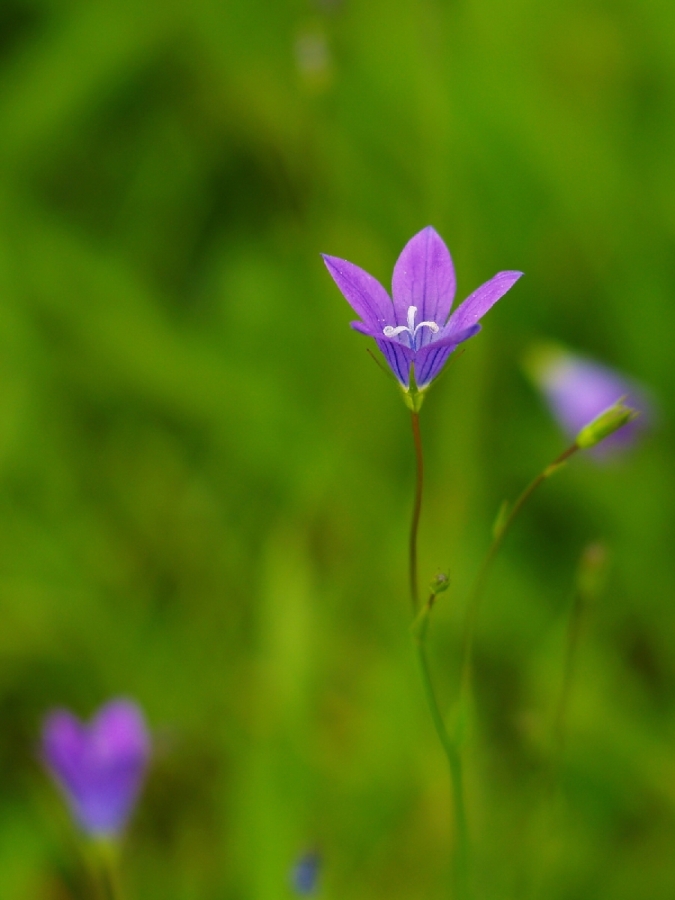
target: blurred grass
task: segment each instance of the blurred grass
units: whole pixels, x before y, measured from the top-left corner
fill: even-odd
[[[87,715],[110,695],[131,694],[143,704],[157,736],[156,764],[124,852],[130,893],[145,900],[276,900],[288,895],[288,870],[299,852],[317,844],[326,862],[323,897],[446,897],[451,826],[447,777],[418,686],[407,635],[405,544],[412,483],[412,453],[405,409],[348,326],[351,313],[321,266],[320,250],[352,259],[388,284],[394,259],[413,232],[432,222],[453,250],[462,297],[499,269],[523,269],[527,276],[490,315],[484,333],[451,366],[423,409],[428,471],[421,572],[449,568],[453,585],[435,613],[432,649],[442,697],[453,702],[463,601],[498,506],[561,449],[561,438],[519,371],[519,360],[532,339],[556,337],[650,384],[663,408],[657,431],[629,457],[605,469],[578,459],[534,497],[493,573],[477,643],[477,723],[468,749],[470,801],[480,898],[671,898],[675,889],[675,696],[672,420],[675,267],[675,12],[662,0],[548,0],[349,0],[318,3],[4,0],[0,22],[0,897],[15,900],[85,898],[87,887],[72,828],[35,756],[41,715],[55,703]],[[610,545],[614,567],[605,595],[589,615],[572,696],[561,794],[546,794],[548,733],[561,679],[565,626],[574,568],[585,543],[601,537]]]

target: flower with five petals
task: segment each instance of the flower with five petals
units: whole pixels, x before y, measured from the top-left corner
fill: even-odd
[[[429,225],[410,239],[399,256],[394,268],[392,287],[393,304],[383,286],[371,275],[351,262],[323,254],[324,262],[340,290],[361,320],[350,323],[354,329],[374,338],[413,408],[419,408],[422,393],[440,373],[448,357],[458,345],[478,333],[482,316],[509,290],[523,273],[516,271],[501,271],[474,292],[451,314],[456,286],[455,271],[449,251],[436,231]]]

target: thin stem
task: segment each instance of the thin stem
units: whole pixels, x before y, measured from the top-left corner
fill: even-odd
[[[564,749],[567,716],[580,642],[586,611],[602,591],[608,559],[606,547],[596,540],[585,547],[580,559],[567,629],[565,656],[562,683],[553,721],[553,736],[556,754],[560,757]]]
[[[554,722],[554,737],[557,753],[561,754],[564,749],[565,735],[565,727],[580,635],[585,604],[583,593],[578,587],[574,595],[567,632],[566,649],[562,685],[557,705]]]
[[[95,846],[101,896],[107,900],[125,900],[121,881],[118,858],[118,850],[117,846],[107,841],[101,841]]]
[[[411,411],[411,417],[416,459],[416,485],[411,524],[409,550],[409,564],[410,592],[413,609],[416,613],[419,606],[418,577],[417,543],[423,491],[424,464],[418,411]]]
[[[455,900],[468,900],[468,860],[469,852],[468,831],[464,799],[461,757],[458,748],[448,734],[434,690],[426,650],[426,639],[429,613],[435,600],[433,592],[415,623],[420,622],[419,627],[413,626],[414,639],[426,698],[434,726],[447,759],[451,778],[454,813],[457,835],[457,848],[455,860]],[[410,534],[409,559],[410,592],[413,611],[417,613],[419,606],[417,544],[423,492],[424,468],[423,453],[418,411],[411,410],[411,418],[416,460],[416,484]]]
[[[428,620],[428,614],[435,599],[433,594],[428,601],[424,621],[414,637],[425,694],[435,729],[447,759],[451,779],[457,846],[455,860],[455,895],[458,900],[466,900],[469,896],[469,837],[465,803],[461,754],[457,746],[448,733],[438,702],[432,681],[426,649],[426,636]]]
[[[523,491],[514,503],[504,521],[497,527],[492,541],[484,558],[472,587],[467,605],[462,651],[462,663],[460,685],[460,700],[465,699],[469,688],[474,634],[483,592],[490,568],[510,528],[527,501],[537,488],[570,457],[580,448],[574,443],[564,451],[533,480]]]

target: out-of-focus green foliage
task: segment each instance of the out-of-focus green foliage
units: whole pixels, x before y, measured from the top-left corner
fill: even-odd
[[[675,595],[673,431],[675,292],[675,10],[663,0],[304,0],[4,0],[0,7],[0,893],[3,900],[83,900],[89,893],[74,829],[35,755],[42,715],[59,703],[87,716],[105,699],[125,693],[143,704],[156,736],[155,766],[123,849],[128,896],[144,900],[273,900],[289,896],[288,869],[303,848],[322,848],[324,898],[424,900],[447,896],[451,825],[448,776],[423,701],[407,632],[406,541],[414,469],[408,417],[395,388],[366,356],[367,341],[347,328],[351,312],[320,263],[319,251],[349,258],[388,283],[396,255],[413,232],[432,223],[452,248],[463,296],[500,269],[522,269],[527,275],[486,319],[484,332],[457,355],[422,410],[428,485],[421,537],[423,579],[449,570],[452,585],[434,608],[430,647],[444,707],[455,702],[463,604],[498,509],[563,448],[562,438],[519,369],[530,342],[553,337],[648,383],[662,406],[658,426],[634,453],[604,468],[578,457],[537,494],[511,534],[488,585],[476,645],[476,714],[465,751],[479,899],[671,900],[675,891]],[[600,538],[609,546],[613,564],[605,592],[585,614],[556,788],[551,785],[551,733],[561,685],[575,567],[586,544]]]

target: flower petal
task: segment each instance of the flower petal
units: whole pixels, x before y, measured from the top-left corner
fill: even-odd
[[[406,390],[409,386],[410,380],[410,368],[414,358],[414,352],[409,348],[400,343],[394,339],[390,340],[386,338],[376,338],[377,344],[397,379]]]
[[[42,754],[45,763],[67,792],[79,794],[82,782],[82,763],[86,750],[87,736],[85,730],[77,718],[65,709],[57,709],[50,713],[45,721],[42,736]]]
[[[474,324],[513,286],[523,273],[515,271],[505,271],[499,273],[472,293],[455,311],[450,318],[448,325],[455,331],[461,331]]]
[[[359,322],[351,322],[351,327],[355,330],[374,339],[397,379],[405,389],[409,387],[410,365],[415,358],[415,352],[404,344],[396,337],[386,338],[379,329],[371,329]]]
[[[409,240],[396,262],[393,274],[392,290],[397,324],[406,325],[409,306],[417,307],[416,322],[431,321],[441,325],[445,323],[451,308],[455,293],[456,281],[453,263],[446,245],[434,229],[430,225]],[[433,335],[430,329],[421,329],[421,340],[423,345],[429,343]]]
[[[322,254],[325,263],[331,275],[345,298],[356,312],[367,325],[381,332],[385,325],[394,323],[394,312],[392,303],[385,289],[373,276],[354,264],[336,257]]]
[[[417,386],[421,389],[428,385],[440,372],[449,356],[459,344],[472,337],[481,330],[480,324],[475,324],[462,331],[445,335],[418,351],[415,356],[415,379]]]
[[[88,762],[90,783],[87,794],[80,799],[79,817],[89,832],[115,834],[123,829],[134,807],[145,773],[150,754],[150,740],[141,711],[133,702],[117,699],[104,706],[90,725]]]
[[[97,751],[107,758],[112,757],[118,760],[129,759],[142,766],[150,752],[150,740],[142,713],[136,704],[128,700],[118,699],[110,702],[101,708],[90,726],[92,741]]]

